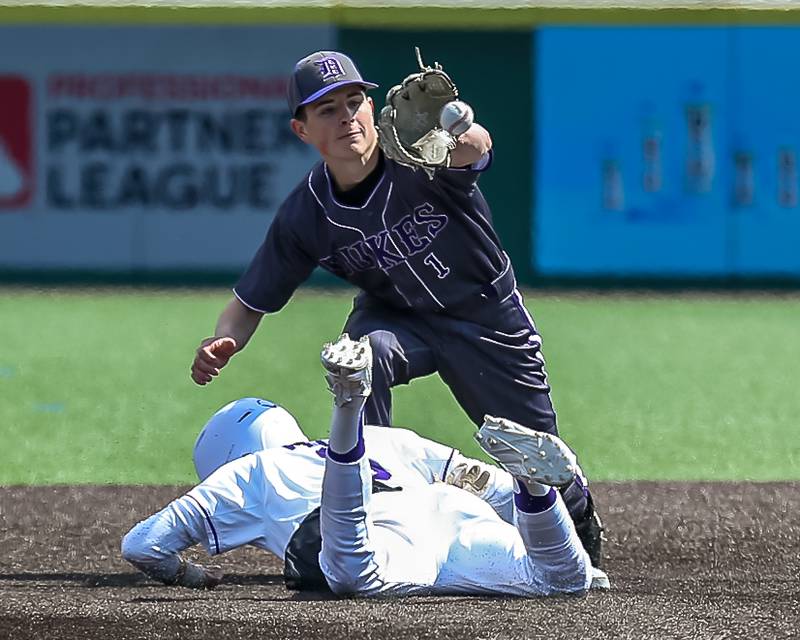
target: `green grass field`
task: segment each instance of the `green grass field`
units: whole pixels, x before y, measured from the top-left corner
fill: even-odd
[[[0,361],[0,484],[57,483],[190,483],[194,479],[190,456],[195,436],[209,415],[228,400],[250,395],[265,397],[287,406],[312,437],[326,434],[330,402],[317,360],[321,343],[336,336],[350,307],[350,293],[301,292],[284,311],[265,320],[253,340],[213,384],[201,389],[187,375],[197,342],[210,333],[228,294],[223,290],[182,292],[92,291],[0,289],[0,316],[4,343]],[[591,480],[667,479],[762,480],[800,479],[800,438],[798,434],[800,362],[800,299],[771,297],[563,296],[530,292],[526,299],[541,332],[562,435],[578,452]],[[432,376],[395,391],[395,421],[476,455],[471,426],[437,376]]]

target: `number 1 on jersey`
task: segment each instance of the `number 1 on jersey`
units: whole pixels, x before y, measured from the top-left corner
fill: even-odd
[[[434,253],[429,253],[423,260],[424,264],[432,267],[436,271],[438,279],[444,279],[449,275],[450,271],[449,267],[445,266]]]

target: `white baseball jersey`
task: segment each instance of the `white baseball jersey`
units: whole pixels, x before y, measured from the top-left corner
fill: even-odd
[[[150,574],[169,578],[177,567],[179,552],[200,542],[210,554],[214,555],[245,545],[253,545],[283,557],[289,541],[305,517],[319,506],[328,441],[318,440],[264,450],[232,461],[219,468],[201,483],[131,530],[122,541],[123,556]],[[407,429],[366,426],[364,432],[368,462],[373,477],[391,486],[400,486],[409,489],[442,480],[449,467],[464,458],[457,450],[424,438]],[[493,479],[495,488],[488,498],[501,513],[509,513],[512,486],[509,475],[498,469]]]
[[[246,544],[252,544],[282,557],[290,538],[307,514],[319,506],[328,440],[317,440],[267,450],[246,456],[223,466],[182,498],[191,500],[203,511],[205,532],[202,542],[210,554],[221,553]],[[394,486],[410,487],[429,484],[441,478],[445,467],[454,454],[454,449],[420,437],[411,431],[367,426],[365,430],[366,448],[373,478]]]
[[[588,588],[595,573],[582,547],[561,499],[548,511],[538,514],[514,513],[515,526],[497,515],[511,512],[511,476],[498,469],[487,502],[463,490],[438,482],[463,456],[453,448],[425,439],[405,429],[366,426],[364,433],[366,456],[352,465],[327,462],[327,441],[319,440],[260,451],[225,464],[198,485],[154,515],[136,525],[122,540],[123,556],[151,576],[168,582],[178,573],[180,551],[200,542],[212,556],[249,543],[283,557],[290,539],[307,515],[323,501],[320,523],[324,537],[319,564],[331,588],[338,593],[358,593],[362,595],[436,593],[539,595],[580,591]],[[372,478],[403,489],[371,495]],[[330,468],[344,472],[331,487]],[[331,520],[331,504],[338,513]]]

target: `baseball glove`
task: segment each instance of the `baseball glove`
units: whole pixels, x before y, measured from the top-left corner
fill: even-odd
[[[432,180],[435,169],[450,167],[450,154],[457,144],[454,136],[440,127],[440,114],[444,105],[457,99],[458,93],[456,86],[438,62],[432,67],[424,65],[419,48],[414,47],[420,71],[405,78],[401,84],[393,86],[387,93],[386,104],[381,111],[378,120],[379,143],[387,157],[413,169],[422,168]]]

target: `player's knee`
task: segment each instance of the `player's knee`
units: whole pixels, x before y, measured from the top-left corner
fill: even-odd
[[[396,335],[390,331],[384,330],[376,330],[367,334],[372,349],[373,359],[373,367],[376,372],[389,372],[393,370],[396,360],[403,356]]]
[[[326,575],[326,580],[333,593],[340,596],[359,595],[366,596],[379,594],[382,590],[383,582],[374,575],[362,576],[358,576],[351,573],[342,571],[338,572],[334,571]]]
[[[380,360],[384,360],[388,358],[392,358],[397,348],[398,342],[395,334],[387,330],[376,330],[367,334],[373,354],[373,361]]]
[[[332,591],[338,595],[352,595],[356,594],[367,595],[379,592],[383,584],[382,573],[382,567],[376,562],[374,553],[366,549],[354,549],[335,543],[326,545],[324,536],[322,548],[319,558],[320,567]]]

